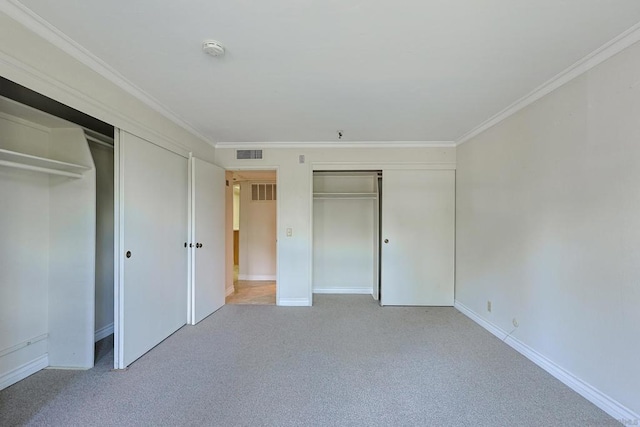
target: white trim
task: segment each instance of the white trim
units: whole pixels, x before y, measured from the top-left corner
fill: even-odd
[[[574,375],[558,365],[554,362],[492,323],[483,318],[460,302],[456,300],[454,305],[456,309],[487,330],[560,381],[617,420],[640,420],[640,415],[634,412],[597,389]]]
[[[509,106],[491,117],[487,120],[469,131],[454,142],[456,146],[463,144],[478,135],[550,93],[563,85],[600,64],[640,40],[640,23],[638,23],[570,66]]]
[[[376,170],[455,170],[457,166],[455,162],[381,162],[371,163],[361,162],[357,163],[351,162],[312,162],[311,165],[312,172],[319,170],[341,171]]]
[[[277,305],[280,306],[311,306],[310,302],[308,298],[283,298],[281,299],[280,299]]]
[[[276,281],[276,275],[253,275],[239,274],[238,276],[238,280],[247,281]]]
[[[191,243],[195,242],[195,231],[194,227],[195,223],[195,158],[191,155],[188,161],[188,201],[187,199],[188,210],[187,214],[188,218],[187,228],[188,232],[186,245],[188,269],[187,274],[187,316],[186,323],[193,326],[197,323],[195,317],[195,307],[196,303],[195,296],[195,253]]]
[[[366,288],[314,288],[312,293],[321,294],[363,294],[372,295],[372,287]]]
[[[285,228],[280,225],[281,217],[281,197],[277,196],[276,192],[277,199],[276,197],[276,275],[275,279],[276,283],[276,304],[279,304],[279,299],[281,295],[280,286],[280,257],[282,253],[280,245],[279,232]],[[280,174],[279,167],[275,167],[276,179],[276,185],[277,191],[280,191]]]
[[[101,340],[105,338],[114,333],[114,324],[113,322],[103,327],[96,330],[94,336],[94,342],[100,341]]]
[[[49,366],[48,354],[45,354],[35,359],[12,370],[0,376],[0,391]]]
[[[123,262],[124,234],[124,213],[122,209],[124,197],[123,180],[121,180],[121,157],[122,149],[120,141],[120,129],[114,128],[114,369],[125,369],[124,358],[124,267]]]
[[[230,286],[231,287],[226,288],[225,297],[227,297],[235,292],[235,288],[234,285]]]
[[[257,149],[282,148],[432,148],[455,147],[455,141],[346,141],[342,142],[330,141],[275,141],[271,142],[267,141],[256,141],[252,142],[219,142],[215,144],[215,148],[223,148],[246,149],[250,148]]]
[[[307,167],[308,171],[309,193],[308,204],[309,202],[309,221],[308,243],[309,241],[308,250],[308,261],[309,269],[308,284],[307,288],[309,297],[309,305],[313,306],[314,263],[313,260],[313,241],[314,235],[313,231],[314,227],[314,200],[313,196],[314,190],[314,166],[312,162]]]
[[[201,133],[195,128],[130,81],[113,68],[38,15],[16,0],[8,0],[0,3],[0,9],[10,17],[63,51],[142,102],[149,107],[182,128],[212,145],[212,141]]]

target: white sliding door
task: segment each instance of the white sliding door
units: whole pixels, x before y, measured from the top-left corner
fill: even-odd
[[[119,203],[119,215],[120,239],[117,258],[120,270],[116,313],[118,317],[116,367],[123,368],[129,365],[186,323],[187,319],[188,288],[187,279],[187,250],[184,246],[188,235],[187,221],[188,217],[188,162],[186,158],[120,130],[118,157]]]
[[[384,170],[383,175],[382,211],[381,298],[381,305],[452,306],[454,302],[454,192],[455,172],[451,170]]]
[[[218,166],[192,157],[191,171],[192,183],[192,233],[190,250],[192,254],[191,258],[192,302],[191,323],[196,324],[225,304],[225,171]]]

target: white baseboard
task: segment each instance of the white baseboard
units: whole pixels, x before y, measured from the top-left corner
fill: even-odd
[[[546,357],[516,338],[510,336],[507,332],[481,317],[476,313],[458,301],[455,301],[455,308],[475,322],[487,330],[560,381],[617,420],[624,420],[635,421],[640,420],[640,415],[631,410],[589,384],[564,369],[551,360]]]
[[[277,276],[273,275],[253,275],[239,274],[238,276],[238,280],[249,281],[275,281]]]
[[[310,302],[308,298],[294,298],[282,299],[282,298],[278,301],[277,305],[280,306],[310,306]]]
[[[95,331],[94,339],[94,343],[114,333],[114,324],[113,322]]]
[[[323,294],[364,294],[371,295],[373,290],[369,287],[370,288],[314,288],[312,293]]]
[[[0,376],[0,391],[31,375],[45,368],[49,365],[48,354],[45,354]]]
[[[233,285],[227,288],[226,289],[225,296],[228,296],[234,293],[235,291],[235,289]]]

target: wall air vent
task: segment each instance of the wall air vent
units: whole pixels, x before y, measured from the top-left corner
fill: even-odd
[[[241,160],[246,160],[261,159],[263,158],[262,154],[262,150],[236,150],[236,159]]]
[[[272,201],[277,199],[276,192],[276,184],[267,183],[265,184],[251,184],[251,201]]]

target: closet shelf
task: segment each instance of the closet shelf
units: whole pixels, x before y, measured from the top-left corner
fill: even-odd
[[[353,192],[349,193],[322,192],[321,192],[313,193],[314,199],[373,199],[377,198],[377,193],[357,193]]]
[[[82,173],[89,169],[88,167],[76,164],[64,162],[47,158],[25,154],[4,149],[0,149],[0,166],[10,167],[57,175],[65,176],[75,178],[82,178]]]

